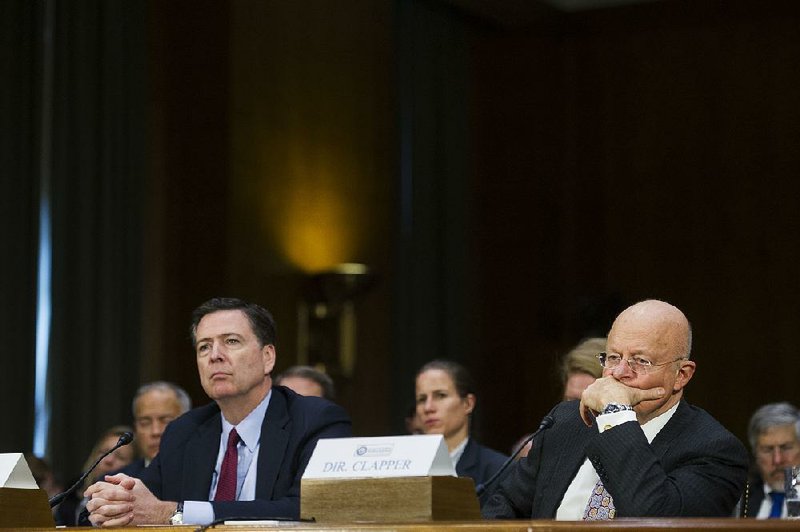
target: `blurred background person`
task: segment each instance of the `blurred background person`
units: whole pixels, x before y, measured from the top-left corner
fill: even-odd
[[[302,395],[322,397],[329,400],[334,400],[335,394],[335,390],[333,380],[325,373],[309,366],[292,366],[280,374],[275,379],[275,384],[285,386]]]
[[[748,438],[755,462],[755,468],[749,482],[749,488],[741,508],[741,515],[761,519],[786,517],[784,474],[785,468],[800,465],[800,413],[796,407],[787,402],[765,404],[757,409],[750,419],[748,430]]]
[[[563,388],[562,400],[566,401],[573,400],[579,400],[584,390],[602,375],[602,367],[596,356],[605,350],[606,344],[606,337],[591,337],[582,341],[564,356],[560,365],[560,370]],[[517,459],[527,456],[533,442],[528,441],[519,453]],[[529,436],[530,432],[518,440],[511,449],[512,454]]]
[[[406,433],[410,435],[423,434],[422,426],[416,406],[416,401],[409,406],[406,412],[406,415],[404,421],[406,429]]]
[[[139,477],[158,452],[162,434],[169,423],[176,418],[191,409],[191,399],[184,389],[172,383],[164,381],[157,381],[141,385],[133,397],[132,408],[134,423],[134,441],[140,457],[118,471],[133,477]]]
[[[58,481],[53,471],[48,462],[44,459],[31,453],[24,453],[24,457],[39,488],[45,490],[49,499],[63,491],[63,487]]]
[[[119,470],[133,461],[134,457],[134,447],[130,445],[124,445],[105,457],[87,477],[81,486],[77,489],[57,507],[55,518],[57,525],[76,526],[78,522],[78,518],[87,503],[82,495],[86,488],[106,474]],[[134,432],[131,427],[124,425],[117,425],[104,432],[98,439],[82,467],[81,472],[87,471],[101,455],[116,445],[120,437],[126,432]]]
[[[445,360],[434,360],[424,365],[416,374],[416,407],[421,429],[424,434],[439,434],[443,435],[458,476],[469,477],[473,479],[476,485],[486,482],[501,466],[507,457],[498,452],[483,446],[470,436],[470,419],[476,405],[475,388],[471,377],[465,368],[456,362]]]
[[[564,389],[563,400],[567,401],[581,398],[582,392],[602,374],[602,367],[596,356],[606,349],[606,338],[593,337],[584,340],[576,346],[564,356],[561,366],[561,372]]]

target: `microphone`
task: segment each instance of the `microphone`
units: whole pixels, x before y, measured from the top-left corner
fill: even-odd
[[[522,442],[514,452],[498,470],[496,473],[485,482],[480,484],[476,488],[476,496],[481,497],[488,487],[496,481],[499,477],[509,466],[515,459],[526,445],[534,439],[540,432],[552,426],[555,422],[554,418],[548,414],[542,420],[537,430]]]
[[[96,461],[70,488],[63,492],[56,495],[49,500],[49,504],[52,509],[62,503],[64,499],[74,492],[83,482],[86,478],[104,458],[119,448],[129,444],[133,441],[134,437],[131,432],[124,432],[119,438],[116,444],[110,449],[101,455]]]

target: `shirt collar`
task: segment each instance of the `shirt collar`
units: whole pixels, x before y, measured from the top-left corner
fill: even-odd
[[[455,467],[456,463],[457,464],[461,457],[469,440],[469,437],[466,437],[450,454],[451,460]]]
[[[652,442],[660,431],[664,427],[674,414],[680,402],[678,402],[667,411],[652,419],[643,425],[641,427],[649,443],[653,443]]]
[[[254,451],[260,439],[260,435],[264,417],[271,398],[272,390],[270,390],[262,401],[235,427],[242,442],[250,451]],[[222,415],[222,441],[227,441],[228,436],[234,426],[225,419],[224,415]]]

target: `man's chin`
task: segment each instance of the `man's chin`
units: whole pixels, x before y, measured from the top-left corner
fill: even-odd
[[[783,470],[779,470],[768,476],[768,484],[772,490],[779,491],[783,491],[785,486],[784,485],[784,475]]]

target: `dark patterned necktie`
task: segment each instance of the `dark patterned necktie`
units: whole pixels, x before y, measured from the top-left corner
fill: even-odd
[[[781,518],[783,511],[783,505],[785,497],[785,493],[773,491],[769,493],[772,500],[772,505],[770,513],[768,518]]]
[[[232,501],[236,499],[237,481],[238,455],[237,447],[240,440],[235,427],[230,432],[224,457],[222,463],[214,501]]]
[[[616,512],[612,497],[604,487],[602,481],[598,480],[585,509],[583,517],[584,520],[603,520],[614,519]]]

